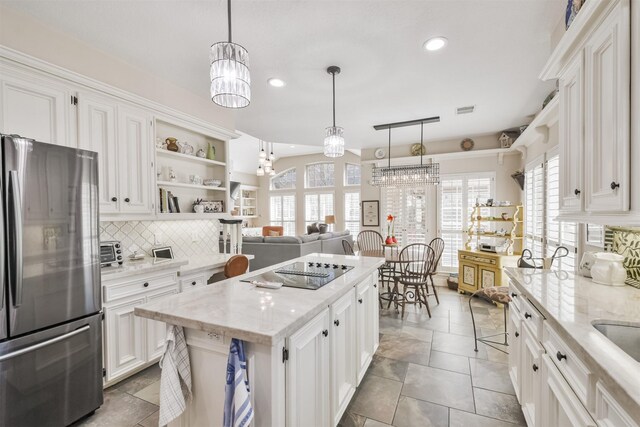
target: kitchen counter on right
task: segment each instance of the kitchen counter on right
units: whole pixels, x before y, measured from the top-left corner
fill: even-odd
[[[585,377],[584,385],[585,405],[589,411],[595,413],[597,404],[596,382],[601,382],[618,403],[636,424],[640,424],[640,363],[607,338],[594,327],[592,323],[605,320],[620,324],[631,324],[640,326],[640,290],[629,286],[615,287],[596,284],[591,279],[562,271],[529,269],[505,268],[506,273],[510,279],[512,285],[520,294],[515,293],[513,297],[525,298],[544,316],[545,328],[544,343],[553,342],[553,335],[557,334],[559,341],[566,343],[567,348],[574,353],[578,360],[578,366],[583,365],[590,374]],[[550,356],[562,372],[561,354],[554,351]],[[582,389],[579,382],[568,381],[573,389],[580,388],[576,393],[580,396]],[[566,376],[571,376],[571,367],[567,366]],[[547,353],[551,353],[547,345],[543,343]],[[565,356],[564,363],[570,363]],[[640,334],[637,339],[640,346]],[[523,319],[532,318],[525,315]],[[593,388],[593,392],[586,391]]]

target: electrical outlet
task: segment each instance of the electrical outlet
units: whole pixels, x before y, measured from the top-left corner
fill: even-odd
[[[163,242],[163,234],[161,233],[154,233],[154,244],[157,245],[162,244]]]
[[[193,231],[191,233],[191,239],[193,243],[199,242],[200,240],[199,234],[197,232]]]

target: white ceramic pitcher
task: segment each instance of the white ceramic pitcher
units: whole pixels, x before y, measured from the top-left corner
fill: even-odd
[[[591,269],[591,273],[592,279],[595,283],[613,286],[622,286],[625,284],[626,276],[626,271],[623,265],[624,256],[614,253],[600,252],[595,254],[596,259]]]

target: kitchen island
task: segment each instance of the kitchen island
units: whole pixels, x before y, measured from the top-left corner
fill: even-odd
[[[231,338],[244,340],[255,417],[253,426],[322,426],[337,425],[372,359],[378,344],[378,324],[377,269],[384,261],[376,258],[323,254],[312,254],[214,284],[192,292],[170,296],[161,301],[136,307],[135,315],[184,327],[190,358],[193,382],[193,397],[185,412],[175,425],[216,425],[222,421],[227,359]],[[289,265],[295,261],[354,267],[344,274],[316,290],[285,287],[275,290],[258,287],[240,280]]]

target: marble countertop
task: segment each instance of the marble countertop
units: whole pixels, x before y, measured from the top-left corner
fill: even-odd
[[[285,287],[275,290],[258,287],[240,280],[290,264],[291,260],[224,281],[214,283],[200,289],[167,297],[157,302],[143,305],[135,308],[136,315],[173,324],[266,345],[275,345],[282,339],[290,335],[347,292],[353,286],[364,279],[384,263],[382,258],[321,254],[311,254],[295,260],[309,260],[350,265],[356,267],[318,290],[308,290]]]
[[[144,259],[135,261],[125,260],[122,266],[101,267],[101,276],[103,280],[113,280],[137,274],[147,273],[159,270],[172,268],[179,269],[180,267],[188,264],[187,259],[175,259],[157,260],[151,257],[145,257]]]
[[[192,274],[211,269],[223,267],[232,255],[226,254],[212,254],[208,255],[202,255],[188,258],[188,263],[181,266],[179,272],[180,275]],[[242,254],[250,260],[254,259],[256,256],[249,254]]]
[[[599,320],[612,320],[618,322],[640,324],[640,290],[629,286],[615,287],[596,284],[590,279],[562,271],[506,268],[505,271],[515,284],[546,318],[570,345],[580,358],[591,363],[587,363],[596,367],[598,376],[604,377],[609,387],[619,387],[622,392],[621,397],[632,407],[631,416],[640,414],[640,363],[627,354],[593,327],[592,322]]]

